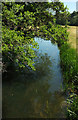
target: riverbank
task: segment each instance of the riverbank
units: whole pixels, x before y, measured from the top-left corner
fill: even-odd
[[[69,120],[72,119],[70,120],[75,119],[77,119],[78,117],[77,112],[78,114],[78,95],[77,90],[78,92],[78,86],[77,88],[78,84],[78,64],[77,62],[78,58],[78,54],[76,52],[76,28],[74,25],[72,28],[72,25],[69,29],[68,27],[68,32],[70,33],[68,38],[69,40],[69,41],[64,43],[64,44],[60,46],[60,50],[61,66],[63,74],[64,82],[65,90],[67,93],[68,97],[67,101],[68,105],[67,112],[67,116]]]
[[[68,26],[69,38],[69,42],[67,43],[70,43],[72,48],[75,48],[76,50],[76,34],[78,27],[78,26]]]

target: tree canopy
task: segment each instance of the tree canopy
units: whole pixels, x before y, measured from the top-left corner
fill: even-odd
[[[64,4],[60,2],[50,2],[52,3],[46,2],[31,2],[33,3],[27,2],[28,3],[22,2],[3,2],[2,5],[2,43],[3,61],[3,63],[6,69],[7,68],[12,66],[16,66],[19,68],[25,68],[25,67],[29,69],[35,70],[34,65],[34,58],[36,57],[35,52],[36,49],[38,49],[38,44],[35,42],[34,37],[37,36],[43,37],[45,39],[51,40],[60,44],[58,45],[65,43],[63,42],[67,41],[66,27],[64,28],[59,25],[57,25],[57,21],[58,15],[63,14],[61,15],[67,16],[68,14],[67,8],[64,8]]]
[[[78,26],[78,12],[74,11],[74,12],[70,14],[69,19],[69,24],[74,26]]]

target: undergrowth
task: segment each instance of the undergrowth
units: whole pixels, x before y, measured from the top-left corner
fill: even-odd
[[[61,63],[61,67],[63,72],[63,76],[64,80],[65,90],[68,91],[68,97],[67,101],[68,105],[67,110],[67,116],[68,120],[78,119],[78,55],[75,49],[71,48],[69,44],[65,43],[61,46],[60,47],[60,53]]]

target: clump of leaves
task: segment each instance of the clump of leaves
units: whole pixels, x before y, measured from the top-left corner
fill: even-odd
[[[2,30],[3,28],[3,39],[2,44],[3,48],[2,46],[3,56],[3,62],[6,63],[7,63],[8,60],[8,62],[7,66],[9,66],[11,64],[15,65],[13,64],[15,64],[21,68],[27,67],[27,65],[33,69],[34,71],[35,69],[33,65],[34,63],[33,58],[37,57],[36,56],[35,53],[34,48],[38,48],[38,44],[35,42],[33,38],[29,38],[28,40],[28,38],[23,36],[24,34],[24,33],[19,31],[11,30],[10,29],[5,27],[5,29],[3,26]]]
[[[69,120],[76,119],[78,118],[78,96],[75,95],[75,94],[71,94],[73,95],[70,95],[70,97],[67,101],[68,104],[67,113]]]
[[[36,57],[35,53],[35,49],[39,48],[38,47],[37,43],[34,41],[34,37],[36,36],[40,36],[46,39],[50,39],[54,41],[59,41],[60,44],[65,41],[67,40],[65,30],[61,26],[57,26],[56,23],[56,19],[58,15],[60,12],[64,12],[67,13],[65,8],[64,7],[63,3],[59,2],[55,3],[55,2],[48,3],[50,2],[37,2],[29,3],[25,4],[25,2],[3,2],[2,5],[2,26],[3,32],[2,39],[3,37],[2,43],[3,61],[4,64],[6,64],[6,67],[13,65],[13,66],[15,65],[21,68],[28,67],[34,70],[35,70],[34,65],[34,58]],[[56,14],[54,16],[49,10],[49,8],[53,10]],[[62,35],[61,33],[62,31]]]

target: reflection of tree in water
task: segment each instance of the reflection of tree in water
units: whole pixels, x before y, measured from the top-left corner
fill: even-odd
[[[64,102],[64,97],[61,95],[55,92],[53,95],[50,91],[49,93],[48,90],[50,86],[48,83],[48,81],[44,80],[45,81],[40,80],[42,81],[35,81],[37,82],[30,84],[32,85],[28,87],[28,88],[24,93],[24,98],[23,100],[25,101],[21,102],[25,104],[23,105],[26,105],[27,113],[25,113],[29,116],[27,117],[38,117],[36,118],[40,117],[47,118],[48,116],[48,118],[52,117],[51,118],[55,117],[57,118],[61,117],[62,118],[64,114],[61,108],[60,107],[62,106],[60,106],[62,102],[63,100]]]
[[[27,83],[29,84],[23,84],[18,82],[17,84],[17,82],[13,84],[12,84],[11,88],[8,84],[7,89],[5,96],[6,95],[4,100],[6,101],[7,112],[3,113],[7,118],[10,117],[10,118],[14,117],[23,118],[23,117],[25,118],[29,117],[30,118],[34,117],[34,118],[38,117],[37,118],[41,117],[44,118],[48,118],[46,117],[51,118],[49,117],[54,118],[54,117],[58,118],[62,111],[61,110],[63,109],[60,109],[60,105],[64,99],[62,96],[57,93],[53,94],[50,92],[48,92],[50,85],[49,86],[48,81],[44,80],[42,82],[42,79],[40,80],[37,79],[37,81],[33,82],[30,81],[31,84]]]
[[[31,114],[29,114],[29,117],[33,117],[31,116],[37,117],[35,116],[40,117],[42,117],[40,115],[41,111],[43,114],[45,107],[46,109],[46,103],[47,99],[50,99],[51,95],[51,93],[48,93],[48,90],[50,86],[47,81],[42,81],[42,84],[41,81],[36,81],[38,82],[32,83],[32,85],[23,93],[25,93],[25,97],[24,100],[27,99],[25,100],[29,102],[29,105],[27,102],[28,106],[27,104],[28,109],[27,110],[27,115],[30,111]]]
[[[36,69],[36,71],[34,71],[30,69],[26,69],[22,70],[22,74],[23,74],[25,79],[31,79],[35,80],[36,78],[41,76],[41,77],[50,75],[51,73],[52,75],[52,70],[51,69],[52,65],[52,61],[50,59],[50,55],[49,57],[47,53],[43,54],[38,52],[37,50],[36,53],[37,56],[34,60],[35,64],[34,65]]]
[[[52,63],[50,59],[50,56],[46,55],[48,54],[46,53],[43,55],[40,53],[37,57],[35,61],[35,64],[37,75],[41,75],[41,76],[50,74]]]
[[[52,68],[52,63],[49,56],[46,54],[42,55],[41,52],[35,60],[35,63],[36,71],[33,71],[29,72],[28,77],[25,76],[26,75],[26,71],[24,76],[22,75],[18,76],[18,77],[17,81],[13,82],[12,84],[7,86],[7,92],[6,89],[2,92],[4,92],[3,96],[5,101],[2,101],[6,103],[6,107],[5,105],[4,108],[5,110],[5,106],[8,112],[4,111],[5,116],[8,117],[12,118],[13,117],[17,117],[22,118],[22,117],[26,118],[28,117],[33,118],[31,117],[38,118],[47,118],[59,117],[59,112],[61,115],[60,106],[60,105],[63,100],[62,95],[61,97],[58,93],[52,94],[53,93],[49,92],[50,84],[48,82],[49,79],[52,78],[52,73],[51,66]],[[23,82],[23,78],[24,80],[26,82]]]

